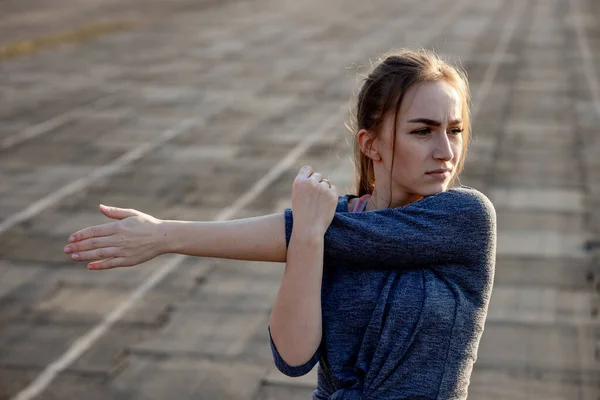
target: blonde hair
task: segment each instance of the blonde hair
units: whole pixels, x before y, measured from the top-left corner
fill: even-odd
[[[462,118],[463,122],[463,144],[460,161],[450,184],[452,186],[463,168],[471,133],[470,102],[470,93],[466,73],[461,69],[450,64],[433,52],[422,49],[416,50],[402,49],[387,54],[371,67],[357,96],[355,112],[351,121],[347,126],[353,134],[353,149],[356,180],[356,191],[358,196],[373,192],[375,184],[373,161],[362,152],[358,143],[357,134],[362,128],[378,136],[385,115],[391,110],[395,111],[393,135],[393,144],[396,137],[396,120],[405,93],[414,85],[427,82],[444,80],[456,89],[463,102]]]

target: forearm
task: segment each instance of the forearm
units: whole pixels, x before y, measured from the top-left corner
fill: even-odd
[[[255,261],[286,262],[286,240],[283,213],[229,221],[202,222],[180,221],[162,221],[161,226],[161,234],[166,253],[177,253],[194,256],[222,258]]]
[[[270,329],[272,338],[282,358],[291,366],[297,366],[306,363],[313,355],[320,345],[322,334],[321,294],[321,285],[323,269],[323,258],[324,242],[323,235],[297,232],[293,230],[288,249],[286,266],[281,285],[270,318]]]

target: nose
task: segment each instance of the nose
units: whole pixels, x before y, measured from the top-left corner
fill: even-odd
[[[441,131],[439,135],[435,135],[438,137],[435,141],[435,147],[433,152],[433,156],[435,160],[449,161],[453,159],[454,153],[450,139],[445,131]]]

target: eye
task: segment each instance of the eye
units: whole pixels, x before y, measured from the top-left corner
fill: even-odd
[[[419,129],[412,132],[414,134],[418,135],[425,136],[430,133],[431,133],[431,129],[429,128],[422,128],[424,129]]]
[[[454,135],[460,135],[464,130],[465,129],[455,128],[451,130],[451,133]]]

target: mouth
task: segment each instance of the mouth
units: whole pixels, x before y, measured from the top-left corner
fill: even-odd
[[[445,179],[451,175],[452,170],[448,169],[436,169],[438,170],[434,170],[426,172],[426,175],[430,176],[436,179]]]

